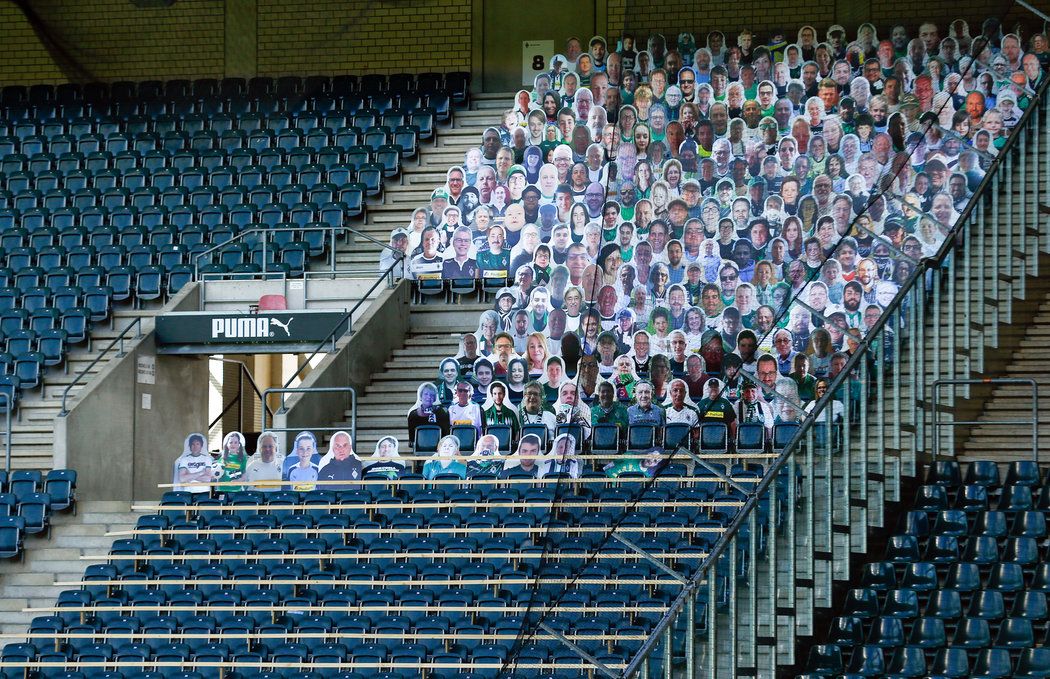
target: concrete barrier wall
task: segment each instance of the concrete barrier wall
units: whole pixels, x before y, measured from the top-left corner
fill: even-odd
[[[55,419],[55,465],[76,469],[79,475],[78,488],[82,497],[98,500],[156,500],[161,493],[156,484],[171,482],[173,461],[181,454],[183,441],[188,432],[205,430],[208,422],[208,357],[157,355],[152,327],[148,327],[145,336],[131,347],[123,357],[110,360],[78,395],[68,414]],[[199,288],[192,284],[169,304],[167,311],[194,310],[199,302]],[[139,359],[155,364],[153,384],[144,383],[138,374]]]
[[[393,349],[402,346],[409,327],[409,307],[411,288],[407,281],[402,280],[394,288],[386,290],[374,300],[360,320],[355,323],[356,332],[338,343],[336,351],[327,355],[317,367],[306,377],[301,386],[323,388],[351,386],[361,395],[370,383],[373,374],[382,370]],[[275,427],[296,430],[331,426],[333,422],[343,420],[345,411],[350,407],[349,398],[339,393],[295,393],[287,398],[284,411],[276,414],[274,419]]]

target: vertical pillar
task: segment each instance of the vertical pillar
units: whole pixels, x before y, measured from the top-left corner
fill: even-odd
[[[257,0],[225,0],[225,76],[230,77],[240,77],[249,78],[257,75]]]
[[[847,28],[847,34],[851,35],[855,34],[855,29],[860,24],[870,20],[871,12],[871,0],[835,0],[835,17],[837,23]]]

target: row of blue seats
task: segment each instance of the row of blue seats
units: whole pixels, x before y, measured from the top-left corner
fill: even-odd
[[[855,647],[846,657],[838,646],[823,645],[812,648],[806,673],[796,679],[809,679],[839,677],[879,677],[887,679],[915,679],[919,677],[936,677],[940,679],[961,679],[969,677],[1031,679],[1050,677],[1050,648],[1027,648],[1012,654],[1009,649],[995,648],[974,652],[969,649],[949,646],[930,651],[931,659],[927,660],[928,650],[915,646],[903,646],[887,652],[878,646],[866,645]]]
[[[106,248],[117,248],[105,251],[126,254],[133,248],[143,246],[158,248],[186,248],[191,255],[204,250],[195,250],[202,245],[216,245],[232,239],[244,230],[275,230],[270,236],[277,242],[303,240],[321,247],[322,237],[328,238],[332,231],[332,225],[324,221],[302,223],[280,222],[273,225],[261,222],[248,222],[242,225],[234,222],[223,222],[215,224],[161,224],[154,226],[139,224],[124,225],[68,226],[61,229],[48,226],[39,226],[32,230],[16,226],[0,231],[0,252],[5,258],[10,254],[14,259],[8,259],[7,268],[18,269],[24,266],[70,266],[78,269],[88,265]],[[328,218],[339,213],[334,208],[330,214],[326,209],[323,216]],[[342,237],[346,232],[337,225],[336,237]],[[258,234],[249,234],[245,238],[262,237]],[[181,219],[185,215],[181,211],[175,216]],[[188,211],[190,217],[196,211]]]
[[[0,677],[6,679],[46,679],[209,679],[213,674],[168,667],[141,671],[137,668],[127,668],[123,671],[115,670],[86,669],[82,671],[74,670],[54,670],[28,673],[21,671],[7,673],[0,671]],[[367,670],[354,671],[344,670],[333,670],[329,671],[252,669],[227,670],[224,675],[227,679],[418,679],[418,671],[403,672]],[[579,671],[575,669],[563,671],[544,669],[532,669],[525,671],[504,673],[504,679],[578,679]],[[490,679],[491,675],[471,672],[466,670],[446,671],[436,669],[430,674],[437,679]]]
[[[857,646],[868,644],[889,648],[910,645],[933,649],[951,645],[973,649],[981,649],[994,646],[1001,648],[1023,648],[1033,646],[1038,638],[1041,646],[1045,635],[1045,601],[1040,619],[1022,616],[1003,616],[1000,597],[998,617],[964,616],[947,620],[943,618],[917,618],[913,622],[897,617],[879,617],[866,622],[859,618],[839,617],[832,623],[832,642],[842,646]],[[985,612],[977,606],[970,606],[971,612]],[[989,592],[985,594],[1002,597],[999,592]],[[1021,613],[1032,612],[1022,608]]]
[[[141,118],[180,118],[186,116],[239,116],[252,114],[269,115],[284,113],[295,114],[305,112],[324,114],[332,111],[370,109],[383,113],[389,110],[417,110],[431,107],[442,120],[451,118],[453,107],[459,104],[446,91],[435,91],[423,93],[356,95],[328,95],[284,97],[265,95],[254,97],[240,95],[167,98],[128,101],[52,103],[0,105],[0,109],[9,121],[36,121],[43,122],[59,120],[72,121],[95,118],[122,118],[137,122]]]
[[[337,151],[334,146],[318,152],[297,149],[291,153],[257,154],[244,158],[245,163],[225,165],[226,157],[211,169],[199,166],[149,168],[127,167],[137,159],[126,157],[127,165],[118,168],[55,170],[47,169],[47,161],[42,159],[37,170],[19,170],[15,168],[36,164],[17,157],[7,163],[9,170],[4,179],[7,189],[2,189],[6,207],[22,210],[45,207],[51,209],[93,206],[81,204],[84,196],[97,196],[92,203],[115,207],[130,204],[131,192],[154,188],[158,191],[215,189],[219,192],[238,186],[251,190],[268,185],[279,191],[291,186],[303,186],[308,191],[320,184],[340,185],[361,180],[361,173],[371,166],[379,164],[386,172],[400,168],[401,146],[387,145],[376,150],[360,145]],[[153,204],[166,205],[194,204],[186,200],[172,204],[170,199],[161,200],[150,190],[137,196],[153,195]],[[120,205],[108,205],[118,197],[124,197]],[[97,165],[104,165],[110,161],[99,157]],[[228,204],[214,199],[206,204]],[[247,161],[260,161],[260,164],[247,164]]]
[[[918,489],[915,501],[915,511],[924,511],[929,514],[954,509],[969,513],[984,511],[996,505],[1001,509],[1012,511],[1034,502],[1034,508],[1045,511],[1050,509],[1050,484],[1038,487],[1017,484],[994,488],[977,484],[969,484],[950,490],[943,486],[927,485]]]
[[[0,474],[0,506],[0,558],[10,558],[24,555],[24,539],[27,534],[37,534],[45,532],[50,536],[52,512],[76,509],[76,494],[77,472],[69,469],[49,470],[46,475],[37,470],[17,470]],[[0,376],[0,392],[8,393],[10,376]],[[0,399],[0,412],[13,405],[13,400]]]
[[[143,153],[133,150],[117,152],[99,151],[84,153],[74,151],[60,154],[12,154],[0,158],[0,171],[8,184],[14,179],[24,181],[28,188],[30,178],[37,189],[57,188],[60,179],[68,184],[72,180],[82,181],[84,189],[97,182],[99,189],[120,186],[119,180],[138,183],[141,174],[135,170],[147,170],[155,183],[171,178],[171,185],[177,185],[180,173],[187,172],[186,183],[203,182],[202,172],[208,175],[210,181],[233,183],[229,177],[250,167],[255,175],[245,173],[245,184],[262,183],[260,173],[275,172],[274,181],[283,182],[286,171],[297,172],[301,183],[318,183],[319,172],[327,171],[342,163],[353,169],[375,159],[377,151],[370,145],[355,143],[316,149],[309,147],[296,147],[290,151],[274,148],[267,149],[235,148],[231,150],[156,150]],[[213,177],[209,173],[222,170]],[[77,183],[70,188],[82,188]]]
[[[1,147],[5,153],[18,152],[29,154],[43,150],[38,146],[66,136],[76,140],[88,135],[96,135],[104,140],[125,138],[136,139],[141,135],[161,136],[170,133],[180,133],[186,135],[209,134],[214,137],[231,132],[251,133],[264,130],[277,134],[293,129],[305,134],[314,130],[327,129],[330,133],[345,128],[356,128],[360,133],[369,128],[381,126],[391,129],[406,125],[417,125],[421,131],[432,130],[437,115],[435,109],[424,105],[381,110],[372,108],[338,109],[326,112],[306,112],[271,114],[249,113],[235,116],[226,114],[207,116],[191,114],[183,115],[134,116],[123,118],[101,116],[66,119],[60,118],[42,120],[8,121],[0,122],[0,138],[3,144],[15,144]]]
[[[121,101],[221,96],[226,97],[242,96],[261,97],[272,95],[287,97],[298,95],[316,96],[321,94],[348,95],[356,92],[366,95],[385,92],[398,93],[416,92],[427,93],[448,89],[460,97],[471,81],[469,72],[455,71],[447,73],[438,72],[381,74],[377,73],[328,75],[320,74],[306,76],[288,75],[278,77],[258,76],[247,79],[239,77],[159,80],[76,83],[21,85],[9,85],[0,89],[0,106],[29,104]]]
[[[319,224],[315,229],[300,229],[291,225],[279,231],[267,233],[268,229],[260,224],[258,233],[249,233],[235,242],[230,242],[239,232],[235,227],[217,228],[211,232],[204,227],[190,226],[181,234],[171,229],[161,229],[156,240],[162,242],[170,238],[181,241],[167,244],[103,245],[52,246],[42,246],[39,251],[32,247],[13,247],[6,252],[0,247],[0,258],[6,257],[7,265],[0,268],[0,311],[19,306],[30,310],[47,304],[37,304],[38,300],[21,300],[21,304],[12,303],[6,296],[9,290],[16,289],[22,294],[47,292],[47,298],[59,294],[61,289],[75,283],[87,288],[104,280],[78,280],[79,274],[103,273],[108,274],[121,267],[129,267],[138,272],[151,265],[158,265],[167,273],[180,265],[201,265],[219,262],[231,267],[247,262],[263,263],[263,250],[267,252],[266,261],[288,261],[286,254],[299,249],[305,258],[318,258],[328,252],[329,232]],[[121,233],[119,238],[140,241],[154,236],[134,227]],[[111,230],[99,231],[99,242],[110,240]],[[298,267],[301,272],[304,262],[300,261]]]
[[[162,150],[172,153],[191,150],[196,152],[219,151],[227,153],[244,149],[257,151],[274,150],[288,154],[309,154],[331,149],[363,145],[375,151],[389,144],[399,144],[406,156],[414,155],[422,130],[429,128],[425,120],[423,125],[404,124],[361,127],[347,126],[335,129],[324,127],[307,130],[292,128],[277,132],[268,129],[251,131],[233,130],[219,134],[210,130],[189,134],[184,132],[140,133],[134,135],[115,133],[105,136],[95,133],[78,135],[60,135],[50,138],[37,135],[20,140],[12,136],[0,136],[0,155],[4,156],[3,171],[8,174],[18,168],[40,170],[58,167],[58,161],[63,155],[76,152],[85,155],[101,152],[116,154],[135,151],[141,155]]]
[[[587,478],[565,482],[560,490],[550,483],[501,485],[495,484],[454,486],[391,482],[389,487],[373,486],[344,490],[277,491],[273,492],[237,491],[212,496],[181,491],[168,491],[163,494],[160,504],[170,508],[182,507],[187,511],[220,513],[223,507],[249,506],[259,505],[259,511],[278,509],[280,505],[370,504],[377,503],[396,505],[402,504],[447,502],[484,504],[518,502],[540,505],[553,502],[628,503],[635,501],[672,503],[683,503],[677,509],[687,508],[687,503],[710,500],[720,494],[743,498],[743,494],[733,490],[725,480],[700,467],[693,476],[662,477],[652,484],[648,479],[626,479],[614,484],[599,482],[589,484]],[[423,478],[404,476],[402,480]],[[603,475],[591,479],[608,479]]]
[[[352,181],[343,184],[293,185],[282,188],[271,185],[252,186],[236,184],[225,187],[202,187],[194,189],[178,186],[161,189],[156,187],[100,189],[80,189],[74,192],[63,189],[41,192],[29,190],[13,195],[0,195],[0,203],[11,228],[26,228],[34,231],[47,228],[64,229],[79,225],[122,228],[137,225],[136,217],[141,211],[143,218],[173,225],[192,220],[196,213],[216,208],[213,215],[216,219],[226,210],[231,222],[245,225],[257,222],[273,225],[292,220],[298,225],[319,221],[338,227],[338,220],[347,217],[354,218],[364,213],[363,197],[379,194],[387,171],[381,163],[370,163],[353,171]],[[280,198],[299,201],[287,206]],[[160,221],[170,214],[171,221]]]
[[[13,288],[24,294],[43,288],[50,290],[54,296],[61,288],[76,286],[84,290],[92,288],[102,287],[112,301],[124,301],[130,297],[141,275],[135,268],[114,263],[108,270],[98,265],[83,266],[78,269],[70,267],[58,267],[50,272],[39,266],[28,266],[15,271],[7,267],[0,267],[0,289]],[[91,300],[93,313],[101,314],[103,310],[102,302],[93,295]],[[167,271],[163,266],[143,266],[143,275],[152,270],[158,275]],[[29,328],[28,323],[20,322],[21,328]],[[103,317],[95,317],[94,320],[103,320]],[[17,308],[7,310],[17,312]],[[93,290],[96,294],[103,291]]]
[[[275,539],[283,536],[277,531],[286,530],[357,529],[361,530],[388,529],[410,533],[415,530],[452,530],[460,528],[529,528],[542,527],[556,532],[568,524],[554,521],[540,525],[540,518],[529,511],[502,513],[487,511],[474,511],[465,516],[452,512],[438,512],[429,516],[419,512],[400,511],[392,514],[376,513],[374,517],[325,514],[318,517],[308,514],[291,514],[283,516],[246,512],[211,516],[206,520],[202,517],[172,519],[162,514],[150,514],[140,517],[136,524],[137,531],[181,530],[186,531],[273,531]],[[579,526],[596,528],[616,522],[622,528],[645,528],[673,533],[675,528],[719,528],[722,524],[715,519],[706,519],[704,514],[695,508],[654,513],[649,511],[588,511],[579,515]],[[182,541],[193,539],[189,534],[165,536],[165,540]],[[361,532],[360,538],[379,533]]]
[[[531,558],[546,546],[554,547],[562,554],[580,554],[600,547],[605,554],[630,554],[630,550],[618,542],[610,545],[603,534],[570,534],[554,531],[546,535],[510,534],[499,537],[477,538],[459,535],[415,536],[411,530],[396,537],[370,536],[352,536],[342,532],[321,530],[306,537],[271,536],[263,533],[214,540],[211,536],[193,538],[183,541],[171,540],[149,545],[141,538],[124,538],[114,541],[110,555],[157,554],[185,555],[192,554],[203,555],[245,553],[253,556],[308,553],[333,554],[384,554],[388,555],[433,553],[447,554],[485,552],[521,553]],[[709,547],[713,539],[689,533],[683,538],[672,524],[660,530],[658,535],[632,535],[635,543],[647,550],[692,555]]]
[[[740,453],[761,453],[771,446],[773,451],[779,452],[791,441],[799,425],[792,423],[775,425],[771,436],[767,436],[764,425],[757,423],[742,424],[737,427],[736,435],[731,441],[727,425],[711,421],[700,426],[697,434],[689,424],[677,423],[660,426],[635,424],[623,429],[614,424],[592,425],[589,438],[585,440],[580,425],[563,424],[556,427],[554,433],[555,437],[563,433],[573,434],[578,450],[584,449],[597,453],[614,453],[626,451],[646,451],[661,445],[668,453],[682,443],[694,452],[723,453],[731,448]],[[500,452],[507,454],[516,448],[517,440],[526,435],[536,435],[540,440],[541,446],[548,449],[553,440],[548,429],[542,423],[520,427],[516,438],[510,426],[498,425],[485,427],[484,432],[496,436]],[[421,425],[416,428],[413,443],[413,451],[418,455],[434,453],[444,432],[435,425]],[[473,450],[479,432],[471,425],[453,425],[449,432],[458,439],[462,450]],[[659,475],[666,477],[685,476],[685,464],[673,463],[665,466]],[[595,466],[600,467],[609,461],[605,460]],[[629,404],[629,400],[621,399],[622,403]]]
[[[964,470],[957,460],[943,460],[934,462],[928,466],[925,481],[926,485],[935,485],[953,489],[965,485],[980,485],[990,489],[996,489],[1003,485],[1019,485],[1036,487],[1050,484],[1050,468],[1044,470],[1036,461],[1026,460],[1015,460],[1006,465],[1007,469],[1005,480],[1000,479],[1000,463],[986,460],[967,463]]]
[[[296,184],[281,188],[271,185],[190,188],[177,186],[164,189],[146,188],[81,189],[75,192],[59,189],[40,194],[34,191],[24,191],[10,198],[15,203],[47,203],[55,200],[72,201],[73,205],[0,208],[0,217],[6,230],[23,228],[29,233],[55,228],[50,244],[54,244],[54,236],[74,227],[123,229],[138,226],[187,226],[198,220],[205,226],[229,223],[239,226],[258,224],[273,226],[290,221],[299,227],[316,221],[339,227],[343,218],[358,216],[343,198],[355,203],[360,211],[362,193],[370,193],[380,184],[384,170],[376,163],[355,171],[354,179],[365,180],[370,166],[375,165],[375,176],[372,180],[342,184],[324,183],[308,187]],[[139,200],[160,203],[136,205]]]
[[[90,608],[102,614],[108,608],[124,606],[151,607],[198,605],[213,607],[268,604],[294,610],[297,606],[350,607],[357,606],[374,607],[402,605],[406,607],[423,606],[445,608],[478,606],[484,608],[513,607],[528,603],[533,594],[532,584],[497,586],[480,584],[473,588],[441,585],[439,575],[433,586],[397,585],[398,581],[420,578],[420,570],[411,564],[393,564],[383,576],[390,584],[371,586],[364,584],[347,587],[294,587],[290,585],[268,588],[252,585],[199,588],[158,589],[134,588],[129,590],[113,587],[107,592],[94,593],[86,589],[64,590],[58,597],[56,608]],[[654,597],[641,587],[585,588],[558,584],[539,591],[539,598],[545,604],[555,603],[560,606],[621,608],[653,606]],[[674,578],[665,577],[666,585],[652,589],[661,595],[675,595]],[[76,611],[55,613],[70,625],[80,621]],[[415,618],[423,617],[423,612],[406,610],[404,615]],[[637,615],[659,618],[661,611],[647,611]],[[282,577],[279,572],[270,577]]]
[[[138,565],[92,564],[85,569],[84,589],[98,593],[111,591],[108,586],[90,584],[99,581],[122,581],[120,588],[128,592],[157,588],[172,590],[166,585],[150,586],[134,584],[146,580],[189,580],[198,578],[252,580],[310,580],[312,589],[321,593],[340,586],[323,584],[323,580],[333,580],[337,577],[331,570],[290,562],[265,560],[254,564],[214,563],[210,564],[178,563],[158,565],[147,562]],[[487,562],[461,564],[457,563],[404,564],[416,567],[421,577],[438,585],[443,581],[458,578],[469,580],[499,579],[504,580],[536,579],[534,585],[544,591],[552,591],[552,587],[563,589],[565,585],[551,585],[547,582],[570,579],[578,573],[583,577],[603,580],[606,587],[635,589],[639,586],[621,582],[627,579],[646,579],[671,577],[645,560],[615,563],[603,560],[589,564],[582,570],[554,561],[537,564],[531,560],[512,565],[499,565]],[[343,564],[343,578],[358,581],[357,588],[369,587],[365,583],[384,580],[386,571],[374,562],[363,562]],[[267,583],[270,588],[288,590],[289,586]],[[499,586],[506,588],[532,586],[505,583]],[[202,582],[197,588],[208,589]],[[179,585],[176,589],[191,587]]]

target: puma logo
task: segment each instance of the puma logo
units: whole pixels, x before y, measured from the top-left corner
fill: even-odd
[[[295,317],[290,317],[287,321],[283,323],[274,318],[270,318],[269,321],[271,325],[275,325],[281,328],[286,334],[290,339],[290,333],[289,326],[292,321]]]

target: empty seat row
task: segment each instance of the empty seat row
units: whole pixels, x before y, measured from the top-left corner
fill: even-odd
[[[157,182],[170,175],[174,186],[181,172],[209,173],[221,169],[235,174],[250,166],[261,172],[290,170],[303,173],[301,182],[309,184],[318,169],[325,170],[330,166],[345,163],[354,168],[376,159],[378,148],[359,143],[348,136],[345,144],[326,146],[319,149],[298,146],[289,151],[277,148],[262,149],[236,148],[229,150],[188,150],[170,151],[164,149],[142,152],[133,149],[114,153],[107,151],[27,154],[11,154],[0,157],[0,169],[5,183],[18,189],[30,186],[45,190],[57,187],[60,180],[68,186],[73,179],[72,188],[82,188],[74,182],[82,180],[85,188],[94,184],[98,173],[99,188],[137,181],[136,169],[158,174],[153,181]],[[221,173],[214,177],[221,182],[225,176]],[[187,176],[187,183],[193,181],[193,176]],[[164,170],[176,170],[174,174]]]
[[[393,120],[394,125],[348,126],[337,128],[320,127],[309,130],[290,128],[278,132],[268,129],[250,131],[232,130],[220,133],[209,130],[192,133],[172,131],[161,134],[144,132],[135,134],[113,133],[106,136],[94,133],[48,137],[36,135],[22,139],[12,136],[0,136],[0,155],[5,156],[2,168],[5,173],[26,169],[38,171],[59,167],[59,160],[66,154],[77,153],[85,155],[104,152],[110,154],[137,153],[141,156],[156,151],[175,153],[186,151],[204,152],[219,151],[228,154],[238,150],[273,151],[293,157],[324,152],[325,150],[363,145],[374,151],[396,143],[406,155],[413,155],[423,130],[430,128],[424,120],[419,126]]]
[[[345,147],[326,146],[319,150],[298,147],[288,152],[277,150],[243,154],[215,152],[218,156],[210,158],[199,155],[149,157],[134,151],[118,153],[67,154],[59,157],[9,155],[0,160],[4,201],[19,210],[34,207],[62,207],[50,204],[64,197],[67,203],[78,191],[155,188],[162,190],[177,187],[191,189],[209,187],[220,189],[239,184],[249,188],[268,183],[280,188],[297,183],[310,188],[323,182],[339,184],[353,180],[360,171],[372,164],[379,164],[387,171],[399,170],[404,149],[399,143],[375,146],[354,145]]]
[[[289,129],[298,129],[305,132],[319,128],[338,129],[348,127],[363,129],[381,124],[392,128],[407,124],[417,124],[422,128],[432,127],[441,107],[447,110],[447,100],[440,95],[433,95],[435,106],[428,105],[430,97],[409,95],[393,100],[378,97],[374,108],[369,101],[354,97],[310,102],[317,108],[271,113],[252,112],[235,114],[217,112],[209,115],[198,113],[182,113],[170,104],[150,107],[167,109],[120,117],[101,114],[83,116],[84,110],[70,107],[57,110],[55,117],[44,118],[6,119],[0,123],[0,137],[10,137],[19,142],[36,138],[52,138],[64,135],[98,134],[105,138],[115,134],[129,134],[181,132],[189,134],[206,131],[221,134],[233,130],[248,132],[259,130],[283,131]],[[185,102],[178,102],[178,109],[187,109]]]
[[[319,74],[306,76],[290,75],[278,77],[258,76],[248,79],[238,77],[189,79],[130,81],[78,83],[63,84],[10,85],[0,90],[0,105],[56,103],[123,101],[138,99],[176,98],[218,96],[281,96],[334,94],[340,96],[356,93],[368,94],[387,92],[435,92],[448,87],[457,93],[469,86],[470,74],[466,72],[427,72],[418,74],[400,73],[388,75],[373,73],[361,75],[352,74],[328,75]]]

